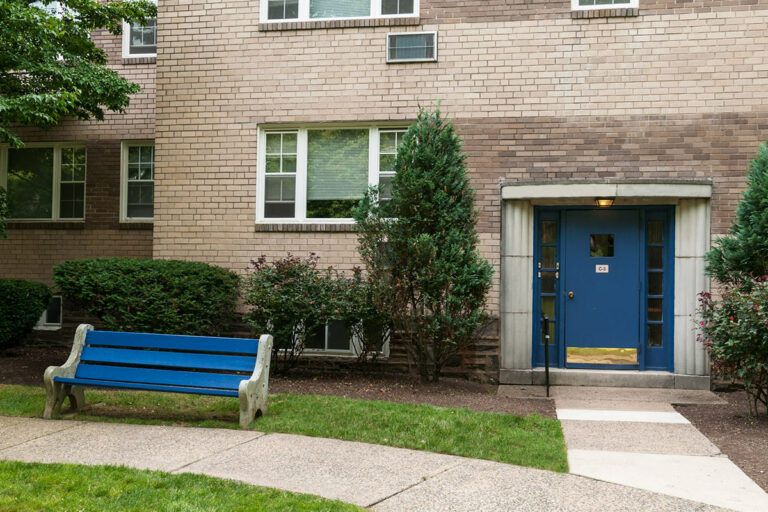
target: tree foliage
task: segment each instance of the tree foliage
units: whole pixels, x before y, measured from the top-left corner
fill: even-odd
[[[472,341],[487,318],[484,308],[492,277],[492,269],[489,263],[480,257],[476,248],[478,239],[475,229],[474,191],[470,187],[461,140],[450,123],[443,120],[439,110],[429,111],[422,109],[415,124],[408,129],[398,149],[392,186],[392,199],[382,206],[377,204],[377,189],[372,189],[355,210],[358,232],[359,250],[369,272],[369,279],[376,287],[376,296],[381,310],[390,314],[398,337],[403,341],[423,380],[437,380],[443,367],[448,360]]]
[[[105,1],[91,0],[59,0],[60,7],[58,14],[44,7],[52,4],[52,0],[44,0],[36,5],[28,0],[3,0],[0,4],[0,140],[17,147],[23,143],[14,130],[14,125],[27,125],[49,128],[58,124],[63,117],[72,116],[85,120],[93,118],[103,120],[105,110],[123,112],[129,104],[129,95],[140,91],[139,86],[126,80],[113,70],[107,68],[107,53],[97,47],[90,35],[93,30],[104,29],[115,35],[121,34],[123,21],[144,23],[156,15],[156,5],[146,0]]]
[[[729,236],[721,238],[707,255],[707,272],[721,283],[749,288],[754,280],[768,274],[768,143],[760,145],[757,157],[751,161],[748,176],[748,186],[737,208],[736,219],[729,232]]]

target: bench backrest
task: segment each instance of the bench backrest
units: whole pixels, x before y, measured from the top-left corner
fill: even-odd
[[[245,339],[100,331],[91,330],[87,333],[76,374],[77,378],[179,386],[189,386],[220,389],[237,389],[240,381],[248,378],[254,370],[259,344],[259,339]]]

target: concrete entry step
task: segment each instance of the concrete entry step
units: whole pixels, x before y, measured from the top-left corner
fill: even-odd
[[[676,389],[710,390],[710,376],[684,375],[658,371],[612,370],[594,370],[580,369],[550,368],[550,384],[554,386],[588,386],[611,387],[657,388]],[[518,370],[501,369],[499,377],[500,383],[518,385],[545,385],[545,368],[535,368],[534,369]]]

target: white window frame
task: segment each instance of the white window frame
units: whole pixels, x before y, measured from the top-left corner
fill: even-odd
[[[386,42],[386,63],[398,63],[421,62],[436,62],[438,59],[438,31],[415,31],[413,32],[395,32],[387,33]],[[403,59],[390,59],[390,40],[392,36],[413,35],[424,35],[427,34],[432,34],[434,38],[434,54],[433,58]]]
[[[639,8],[639,0],[632,0],[628,3],[617,4],[613,4],[593,5],[585,6],[579,5],[579,0],[571,0],[571,11],[592,10],[619,9],[626,8]]]
[[[61,329],[63,322],[63,300],[61,295],[53,295],[51,300],[58,299],[59,301],[59,323],[52,323],[47,321],[47,315],[48,305],[42,313],[37,323],[34,327],[35,330],[46,331],[53,331]]]
[[[268,19],[268,0],[260,0],[260,23],[304,22],[313,21],[348,20],[370,19],[379,18],[418,18],[420,10],[420,0],[414,0],[413,14],[401,14],[387,15],[381,14],[381,0],[371,0],[370,16],[358,17],[315,18],[310,18],[310,0],[299,0],[298,18]]]
[[[122,43],[122,59],[156,58],[157,52],[153,53],[135,54],[130,53],[130,36],[131,24],[123,20]],[[157,5],[157,0],[149,0],[156,5]],[[157,46],[157,27],[156,29],[156,48]]]
[[[139,139],[135,140],[125,140],[121,141],[120,167],[120,223],[152,223],[155,217],[128,217],[127,212],[128,170],[128,156],[129,148],[133,147],[150,145],[155,146],[155,141],[151,139]],[[156,166],[153,166],[153,185],[156,180]],[[154,198],[153,200],[153,208],[154,206]]]
[[[87,210],[88,154],[86,144],[82,143],[73,142],[71,143],[26,143],[22,149],[47,148],[53,148],[53,167],[52,216],[49,218],[9,218],[10,221],[17,222],[84,222]],[[84,149],[86,153],[85,176],[83,181],[84,189],[83,212],[83,217],[77,218],[61,218],[60,214],[61,198],[61,152],[62,148],[69,148]],[[11,148],[7,145],[0,145],[0,184],[7,192],[8,158],[8,153]]]
[[[268,128],[260,127],[258,131],[258,157],[256,211],[256,224],[354,224],[354,218],[306,218],[308,132],[312,130],[326,129],[339,130],[356,130],[367,129],[369,133],[369,145],[368,186],[375,186],[379,185],[379,168],[380,132],[395,131],[406,131],[407,127],[402,125],[389,127],[377,127],[342,124],[338,125],[308,126],[289,128]],[[297,133],[297,157],[295,203],[294,218],[268,218],[264,216],[265,204],[266,156],[266,136],[273,133]]]

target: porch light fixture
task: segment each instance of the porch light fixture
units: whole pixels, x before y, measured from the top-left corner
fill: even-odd
[[[595,204],[597,207],[604,208],[610,207],[613,205],[615,198],[608,198],[604,197],[602,198],[595,198]]]

